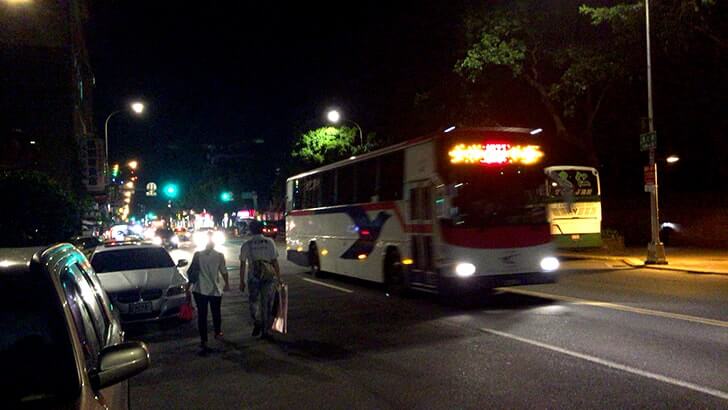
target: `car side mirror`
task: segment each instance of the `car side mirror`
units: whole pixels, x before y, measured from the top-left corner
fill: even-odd
[[[119,383],[136,375],[148,368],[150,361],[148,350],[146,345],[142,342],[127,342],[104,348],[99,355],[98,366],[98,371],[93,374],[91,378],[92,387],[97,390]]]
[[[180,268],[188,265],[189,264],[188,260],[184,259],[180,259],[177,264],[177,267],[181,267]]]

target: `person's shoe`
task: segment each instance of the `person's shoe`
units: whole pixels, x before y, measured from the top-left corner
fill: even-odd
[[[253,337],[256,337],[261,335],[262,331],[262,326],[257,324],[253,326],[255,327],[254,328],[252,334]]]
[[[216,340],[223,340],[224,333],[222,331],[217,333],[216,333],[214,337],[215,337]]]

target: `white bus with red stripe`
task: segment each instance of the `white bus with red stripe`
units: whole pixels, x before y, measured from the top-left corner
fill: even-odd
[[[543,158],[545,154],[538,139],[525,129],[511,128],[468,128],[449,130],[358,156],[291,177],[287,181],[287,211],[286,224],[287,258],[293,262],[310,268],[314,275],[329,272],[387,284],[393,292],[414,288],[432,291],[489,288],[512,285],[554,282],[558,265],[544,208]]]

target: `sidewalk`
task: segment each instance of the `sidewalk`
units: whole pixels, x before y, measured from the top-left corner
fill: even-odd
[[[646,247],[641,248],[628,248],[617,251],[612,251],[605,249],[581,250],[562,250],[558,252],[559,257],[566,259],[577,259],[618,260],[623,262],[632,267],[646,267],[652,269],[687,272],[691,273],[728,275],[728,250],[693,248],[666,248],[668,265],[645,265]]]

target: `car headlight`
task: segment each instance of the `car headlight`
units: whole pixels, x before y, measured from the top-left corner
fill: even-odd
[[[550,272],[557,270],[559,268],[560,264],[557,258],[556,257],[548,256],[550,257],[545,257],[541,259],[540,266],[543,271]]]
[[[162,241],[161,237],[157,236],[156,236],[152,239],[152,243],[156,245],[161,245],[162,243]]]
[[[196,232],[193,236],[193,241],[196,247],[200,248],[206,246],[208,241],[208,237],[206,232]]]
[[[168,288],[168,289],[166,293],[166,296],[174,296],[182,294],[186,291],[186,285],[184,284],[180,284],[182,285],[178,285]]]
[[[458,263],[455,268],[455,272],[457,276],[463,278],[472,276],[475,272],[476,268],[474,264],[465,262],[466,263]]]
[[[220,245],[224,244],[226,239],[224,233],[220,231],[215,231],[213,234],[212,239],[214,244],[216,245]]]

